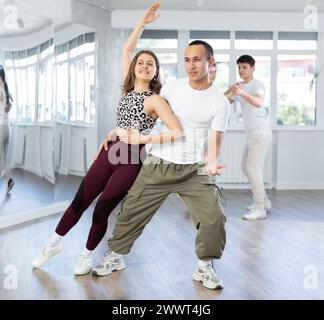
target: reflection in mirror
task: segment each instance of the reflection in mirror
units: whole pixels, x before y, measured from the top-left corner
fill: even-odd
[[[54,65],[55,99],[55,170],[56,174],[55,201],[58,202],[69,201],[74,198],[83,177],[91,165],[97,148],[96,91],[96,34],[93,29],[80,25],[72,24],[55,31],[55,61]]]
[[[53,39],[54,31],[53,24],[50,19],[32,14],[21,12],[19,18],[20,23],[18,29],[0,28],[0,55],[1,73],[6,75],[0,81],[0,138],[1,142],[0,153],[1,162],[0,199],[0,228],[4,218],[34,210],[38,208],[53,204],[55,176],[54,177],[53,136],[53,84],[52,75],[53,71],[54,43]]]

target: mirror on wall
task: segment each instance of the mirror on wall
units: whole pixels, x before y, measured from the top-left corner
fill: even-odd
[[[54,45],[55,58],[54,67],[54,87],[55,115],[54,119],[55,151],[55,158],[54,163],[56,180],[55,193],[55,202],[69,201],[73,198],[81,182],[83,177],[91,165],[97,148],[97,116],[96,112],[97,92],[97,76],[96,72],[97,56],[97,50],[96,31],[90,28],[79,24],[69,24],[55,30]]]
[[[54,97],[53,93],[54,39],[54,25],[51,19],[37,14],[32,7],[16,8],[16,15],[8,18],[5,13],[9,14],[5,4],[0,4],[1,17],[0,22],[0,76],[0,157],[1,161],[0,174],[0,220],[40,208],[54,203],[54,188],[55,184],[54,165]]]

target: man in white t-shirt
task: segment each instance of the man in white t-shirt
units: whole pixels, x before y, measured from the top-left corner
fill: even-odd
[[[225,93],[231,103],[235,102],[239,102],[241,106],[243,118],[247,139],[242,161],[242,169],[244,173],[250,181],[254,204],[248,207],[249,212],[242,217],[248,220],[262,219],[266,218],[266,210],[271,208],[271,203],[267,196],[264,188],[263,175],[263,171],[265,159],[272,140],[272,134],[270,125],[267,116],[267,112],[264,106],[265,88],[262,82],[254,78],[253,75],[255,68],[255,62],[254,58],[248,55],[243,55],[237,61],[239,74],[243,81],[235,84],[228,89]]]
[[[173,111],[180,121],[185,134],[184,140],[147,145],[148,155],[136,180],[125,199],[121,211],[118,215],[112,238],[107,241],[112,252],[104,258],[103,262],[93,270],[93,274],[99,276],[109,275],[113,270],[122,270],[125,266],[121,254],[127,254],[148,223],[170,193],[178,193],[188,208],[195,226],[198,231],[196,239],[196,252],[198,259],[198,264],[193,274],[194,280],[202,282],[204,286],[210,289],[220,289],[224,287],[222,281],[213,270],[212,259],[220,259],[224,249],[226,240],[225,227],[225,218],[219,198],[218,192],[209,176],[220,175],[219,169],[224,166],[218,164],[222,139],[228,123],[230,109],[228,101],[224,95],[213,85],[209,78],[209,69],[214,65],[213,48],[206,42],[197,40],[189,44],[185,51],[185,67],[188,78],[176,80],[168,83],[162,88],[161,94],[169,103]],[[204,146],[208,137],[208,150],[204,154]],[[165,129],[164,125],[160,124],[159,131]]]

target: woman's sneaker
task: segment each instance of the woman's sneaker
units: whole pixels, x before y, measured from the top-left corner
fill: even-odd
[[[223,283],[222,281],[216,273],[213,268],[211,264],[207,266],[202,268],[203,267],[197,267],[194,272],[193,275],[193,279],[196,281],[200,281],[206,288],[211,289],[218,290],[223,289]]]
[[[80,256],[74,269],[74,274],[77,275],[84,275],[90,273],[92,269],[92,258],[91,256],[81,255]]]
[[[106,276],[117,270],[118,271],[122,270],[125,268],[125,264],[121,255],[117,254],[113,252],[109,252],[105,257],[102,263],[97,266],[93,269],[92,274],[96,276]]]
[[[47,262],[54,256],[60,253],[63,249],[62,245],[60,242],[57,246],[49,247],[45,247],[42,251],[32,262],[33,268],[38,268],[42,266]]]

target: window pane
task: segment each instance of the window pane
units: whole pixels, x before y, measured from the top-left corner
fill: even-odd
[[[68,71],[68,64],[67,62],[62,64],[57,64],[56,70],[57,74],[56,79],[56,86],[57,94],[56,92],[57,97],[56,102],[57,100],[56,106],[57,110],[56,111],[57,118],[60,120],[68,120],[68,76],[69,78]]]
[[[177,39],[140,39],[138,46],[138,48],[143,49],[157,49],[161,48],[168,49],[176,49],[177,47]]]
[[[224,49],[230,49],[230,40],[228,39],[199,39],[204,41],[211,45],[214,49],[219,49],[217,50]],[[191,42],[198,39],[192,38],[190,41]]]
[[[6,68],[11,67],[13,67],[14,66],[13,61],[11,58],[6,59],[8,58],[5,59],[5,64]]]
[[[28,58],[28,62],[27,60],[28,65],[37,63],[37,54],[36,54],[34,55],[33,55],[29,57]]]
[[[19,91],[19,102],[21,106],[22,110],[21,117],[20,119],[24,121],[33,121],[35,116],[35,108],[28,104],[28,86],[27,69],[23,68],[25,69],[20,69],[20,74]]]
[[[316,50],[317,48],[317,41],[311,40],[310,41],[304,40],[278,40],[278,49],[281,50]]]
[[[157,55],[159,59],[160,63],[160,70],[161,82],[163,83],[167,81],[168,80],[177,78],[177,54],[175,53],[158,53]]]
[[[87,53],[95,51],[95,44],[94,42],[92,43],[87,43],[83,46],[85,46],[85,52]]]
[[[33,114],[35,112],[36,104],[36,68],[35,66],[33,67],[29,67],[27,73],[28,71],[28,84],[27,82],[28,88],[27,107],[29,110],[33,110]]]
[[[316,50],[317,48],[317,42],[318,34],[315,32],[279,32],[278,35],[278,49],[281,50]]]
[[[91,56],[85,57],[85,122],[88,123],[94,123],[95,119],[96,112],[95,105],[95,57],[96,56],[92,55]]]
[[[83,59],[77,61],[77,93],[76,91],[77,101],[76,120],[79,121],[83,121],[85,120],[84,109],[84,61]]]
[[[235,48],[238,49],[250,49],[265,50],[272,49],[273,47],[273,33],[271,32],[258,32],[242,31],[239,31],[235,32]]]
[[[215,55],[216,65],[217,66],[215,83],[218,88],[221,92],[225,92],[228,89],[229,85],[229,81],[230,71],[229,62],[230,58],[228,54],[220,54],[216,53]]]
[[[52,106],[53,86],[53,80],[52,76],[53,70],[53,63],[52,59],[51,59],[47,61],[46,66],[46,90],[45,109],[44,120],[47,121],[51,121],[52,119]]]
[[[273,41],[271,40],[253,40],[245,39],[241,39],[239,40],[235,40],[235,48],[238,49],[247,49],[266,50],[273,49]]]
[[[70,121],[84,121],[84,59],[75,61],[71,65],[71,114]]]
[[[316,56],[314,55],[278,55],[278,62],[277,95],[277,123],[280,125],[315,125],[315,108],[316,86],[315,76]]]
[[[76,121],[76,111],[77,107],[76,96],[76,80],[77,82],[76,75],[76,62],[72,62],[70,66],[70,97],[71,101],[70,118],[71,121]]]
[[[43,122],[45,118],[45,114],[46,92],[46,62],[44,62],[40,65],[39,70],[39,75],[38,94],[38,120],[39,122]]]
[[[56,56],[56,61],[59,62],[66,61],[68,58],[68,53],[66,52],[64,52]]]

